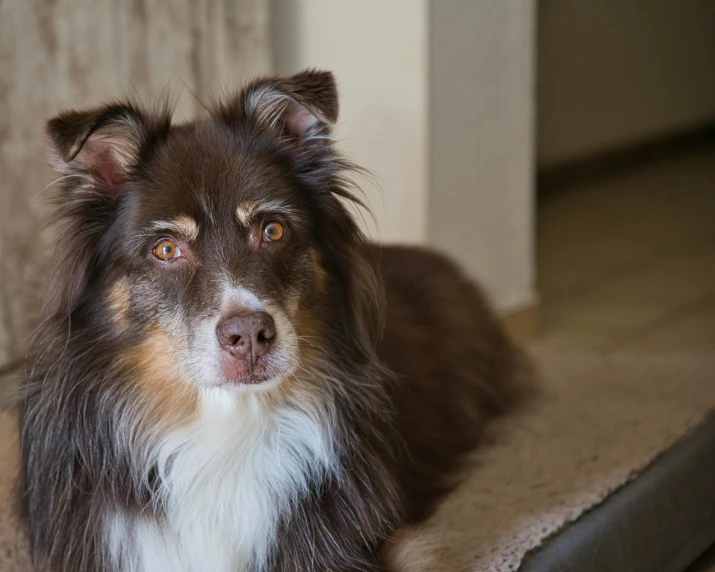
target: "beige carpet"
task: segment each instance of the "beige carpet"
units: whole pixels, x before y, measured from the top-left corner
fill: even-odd
[[[441,532],[442,540],[439,558],[449,569],[467,572],[505,572],[517,570],[525,555],[639,473],[654,458],[701,421],[715,405],[715,355],[695,354],[655,355],[541,352],[536,357],[543,376],[543,394],[529,409],[493,425],[493,441],[475,454],[474,465],[463,485],[451,495],[428,525]],[[9,490],[17,467],[14,422],[7,414],[0,418],[0,567],[3,572],[27,571],[15,525],[9,513]]]

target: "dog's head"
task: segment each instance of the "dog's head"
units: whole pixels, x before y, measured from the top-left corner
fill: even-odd
[[[89,339],[148,382],[169,387],[175,382],[195,387],[218,386],[254,390],[271,388],[305,368],[307,360],[338,359],[357,364],[371,358],[377,333],[380,294],[366,241],[343,203],[354,199],[345,176],[349,165],[335,151],[329,129],[338,116],[338,95],[332,74],[308,70],[288,78],[268,78],[255,81],[234,97],[215,105],[207,119],[172,127],[169,109],[152,112],[130,103],[118,103],[87,111],[68,111],[49,121],[47,131],[56,167],[64,174],[57,215],[62,224],[56,256],[57,271],[50,285],[48,313],[90,333]]]

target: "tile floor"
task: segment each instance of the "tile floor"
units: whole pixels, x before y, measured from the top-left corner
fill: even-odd
[[[610,178],[579,185],[545,196],[541,201],[538,214],[538,277],[542,303],[543,332],[534,345],[572,349],[627,350],[650,352],[715,350],[715,148],[649,166]],[[715,551],[714,547],[687,572],[715,572]]]
[[[562,348],[623,349],[650,352],[686,350],[715,350],[715,148],[649,166],[617,176],[556,191],[542,199],[538,215],[538,249],[539,287],[542,298],[543,334],[536,344]]]

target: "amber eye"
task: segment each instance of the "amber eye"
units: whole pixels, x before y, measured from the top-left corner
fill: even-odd
[[[170,261],[180,257],[180,250],[174,241],[169,239],[163,239],[155,245],[153,252],[154,256],[160,260],[165,261]]]
[[[285,232],[284,228],[282,224],[277,222],[270,222],[265,225],[263,232],[263,237],[265,241],[270,242],[275,242],[281,240],[283,237]]]

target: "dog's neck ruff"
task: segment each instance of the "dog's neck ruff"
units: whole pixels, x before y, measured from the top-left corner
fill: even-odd
[[[235,394],[221,389],[204,392],[200,397],[199,415],[195,421],[163,436],[147,455],[147,459],[156,470],[160,485],[153,511],[137,516],[119,511],[112,515],[108,532],[108,543],[115,566],[129,572],[199,572],[207,570],[218,572],[254,571],[263,569],[275,542],[280,521],[285,518],[304,493],[338,471],[337,453],[331,427],[329,406],[315,399],[296,399],[277,405],[256,394]],[[159,510],[165,514],[164,519],[155,516]]]

